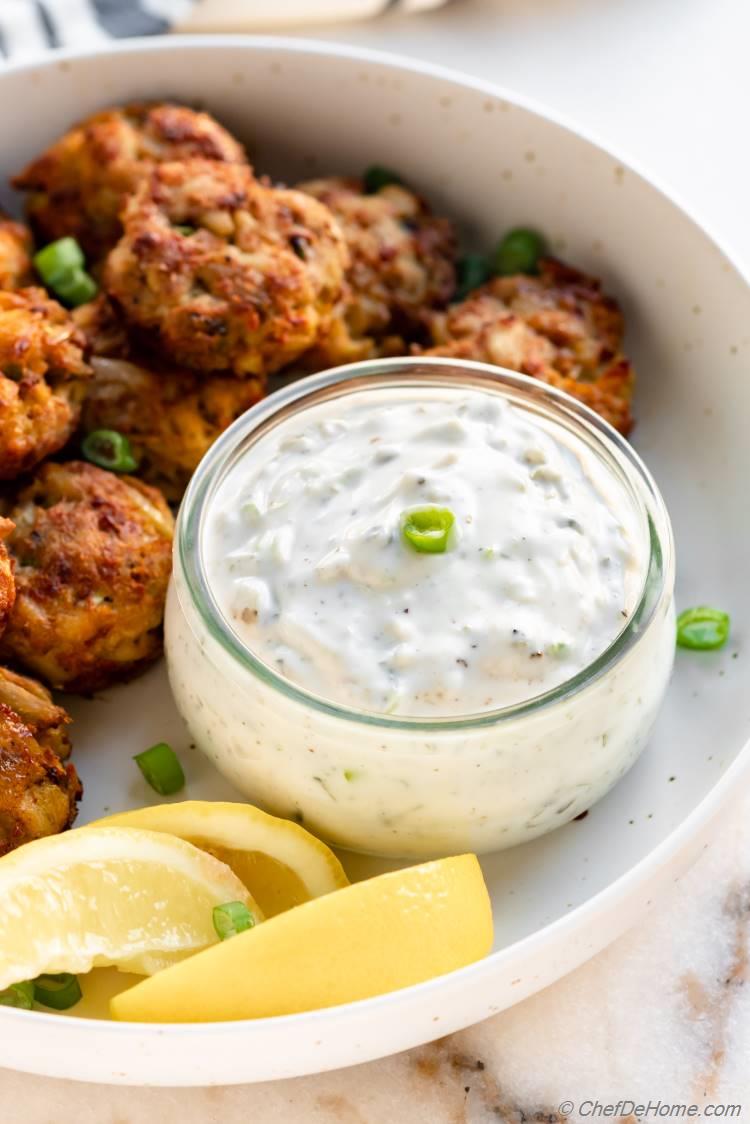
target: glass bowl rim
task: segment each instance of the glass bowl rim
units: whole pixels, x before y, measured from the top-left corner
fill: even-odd
[[[495,726],[563,703],[595,682],[630,652],[653,620],[666,590],[671,597],[674,579],[674,546],[671,524],[664,500],[651,474],[628,441],[589,407],[557,388],[508,369],[474,361],[415,356],[360,361],[297,379],[262,399],[238,418],[213,444],[194,473],[180,507],[175,535],[175,553],[190,599],[209,635],[244,669],[296,704],[346,721],[389,729],[438,732]],[[539,405],[569,429],[581,430],[595,444],[602,459],[619,472],[649,528],[649,553],[637,604],[620,631],[603,652],[573,676],[545,692],[514,704],[476,713],[432,717],[383,714],[350,707],[311,692],[280,675],[243,644],[222,613],[206,580],[201,547],[202,528],[207,506],[231,464],[255,433],[265,434],[290,413],[304,412],[305,400],[328,388],[338,388],[341,396],[382,384],[467,385],[461,375],[473,376],[472,388],[507,389]],[[655,570],[658,589],[648,579]],[[648,498],[648,504],[640,490],[633,486],[634,478]]]

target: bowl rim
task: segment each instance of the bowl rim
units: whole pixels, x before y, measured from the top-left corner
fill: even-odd
[[[750,737],[723,774],[682,821],[653,848],[618,877],[570,911],[532,933],[493,952],[481,960],[446,975],[394,992],[349,1004],[292,1015],[276,1016],[268,1019],[210,1023],[130,1023],[84,1018],[66,1019],[44,1012],[0,1008],[0,1023],[11,1031],[25,1019],[30,1027],[80,1037],[82,1050],[90,1043],[90,1035],[124,1038],[137,1032],[155,1048],[167,1033],[169,1038],[182,1037],[236,1035],[241,1028],[246,1034],[271,1023],[282,1030],[301,1024],[312,1029],[345,1011],[352,1016],[389,1004],[397,1010],[407,1005],[414,994],[425,994],[451,985],[461,992],[469,981],[498,969],[522,945],[530,952],[539,953],[565,935],[573,935],[584,927],[590,916],[623,903],[644,879],[676,857],[701,829],[709,825],[720,809],[739,788],[738,781],[750,771]],[[384,66],[442,81],[515,105],[612,158],[675,208],[721,255],[750,293],[750,264],[740,263],[727,250],[710,225],[703,222],[674,189],[646,171],[622,149],[605,144],[594,130],[578,127],[563,114],[536,99],[453,68],[393,52],[317,39],[271,36],[198,34],[175,37],[135,38],[105,46],[58,49],[41,58],[21,59],[7,63],[0,74],[0,89],[6,74],[47,70],[100,56],[181,51],[188,49],[247,48],[248,52],[273,49]],[[598,950],[594,945],[577,962],[581,963]],[[632,915],[620,931],[637,921],[637,915]]]
[[[191,479],[181,505],[175,533],[175,592],[180,603],[184,586],[189,604],[182,604],[182,611],[195,610],[205,631],[243,672],[248,672],[267,687],[302,707],[352,724],[406,732],[424,732],[437,736],[447,732],[493,728],[534,716],[579,697],[633,652],[648,632],[664,601],[672,598],[674,582],[674,540],[667,508],[654,478],[634,448],[615,429],[583,403],[559,389],[519,373],[487,363],[434,356],[408,356],[358,361],[298,379],[265,397],[238,418],[211,447]],[[459,389],[497,395],[530,415],[537,414],[566,432],[581,450],[586,448],[613,481],[618,478],[641,525],[646,549],[636,603],[620,629],[596,658],[555,686],[519,702],[478,712],[431,716],[378,713],[339,703],[284,677],[252,650],[231,626],[208,577],[204,546],[212,502],[246,452],[292,418],[303,419],[306,410],[371,390],[419,387],[427,389]]]

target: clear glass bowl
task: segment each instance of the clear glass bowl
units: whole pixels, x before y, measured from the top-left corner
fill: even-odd
[[[295,382],[262,401],[236,422],[211,449],[192,479],[178,518],[173,578],[167,604],[166,649],[173,695],[198,745],[242,794],[275,813],[297,820],[328,841],[348,849],[400,857],[424,857],[470,850],[481,853],[512,846],[558,827],[588,809],[627,771],[644,748],[670,676],[674,652],[674,547],[667,511],[652,478],[630,445],[592,412],[568,396],[527,377],[482,364],[415,358],[358,363]],[[648,558],[638,605],[610,646],[586,668],[556,688],[519,704],[477,714],[446,718],[410,718],[357,711],[330,702],[281,677],[244,645],[220,612],[205,568],[202,545],[204,518],[220,483],[247,449],[285,419],[322,402],[380,387],[471,387],[500,394],[540,420],[562,425],[622,485],[642,525]]]

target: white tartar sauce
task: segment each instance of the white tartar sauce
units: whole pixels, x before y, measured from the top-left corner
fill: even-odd
[[[205,564],[219,608],[245,646],[280,675],[316,695],[357,710],[407,716],[459,716],[487,711],[535,698],[589,666],[619,634],[641,595],[648,554],[647,536],[623,484],[561,426],[490,392],[457,387],[397,390],[383,387],[315,406],[281,423],[242,454],[220,485],[207,514],[203,538]],[[416,511],[427,508],[451,513],[453,521],[443,553],[422,553],[404,534],[404,523]]]

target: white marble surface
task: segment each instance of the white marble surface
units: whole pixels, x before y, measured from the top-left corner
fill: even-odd
[[[564,1100],[574,1103],[573,1119],[599,1119],[584,1102],[653,1101],[699,1105],[730,1103],[744,1107],[731,1120],[750,1114],[750,989],[747,985],[750,912],[750,800],[746,800],[728,819],[708,852],[658,909],[603,954],[540,995],[468,1031],[428,1047],[359,1068],[274,1084],[210,1090],[139,1090],[84,1086],[0,1072],[0,1121],[5,1124],[209,1124],[257,1120],[283,1124],[482,1124],[550,1118]],[[747,0],[455,0],[449,7],[421,17],[393,17],[374,23],[315,31],[315,35],[416,55],[490,78],[552,105],[648,169],[674,190],[740,258],[750,262],[750,224],[747,220],[750,153],[745,111],[750,101],[750,5]]]

